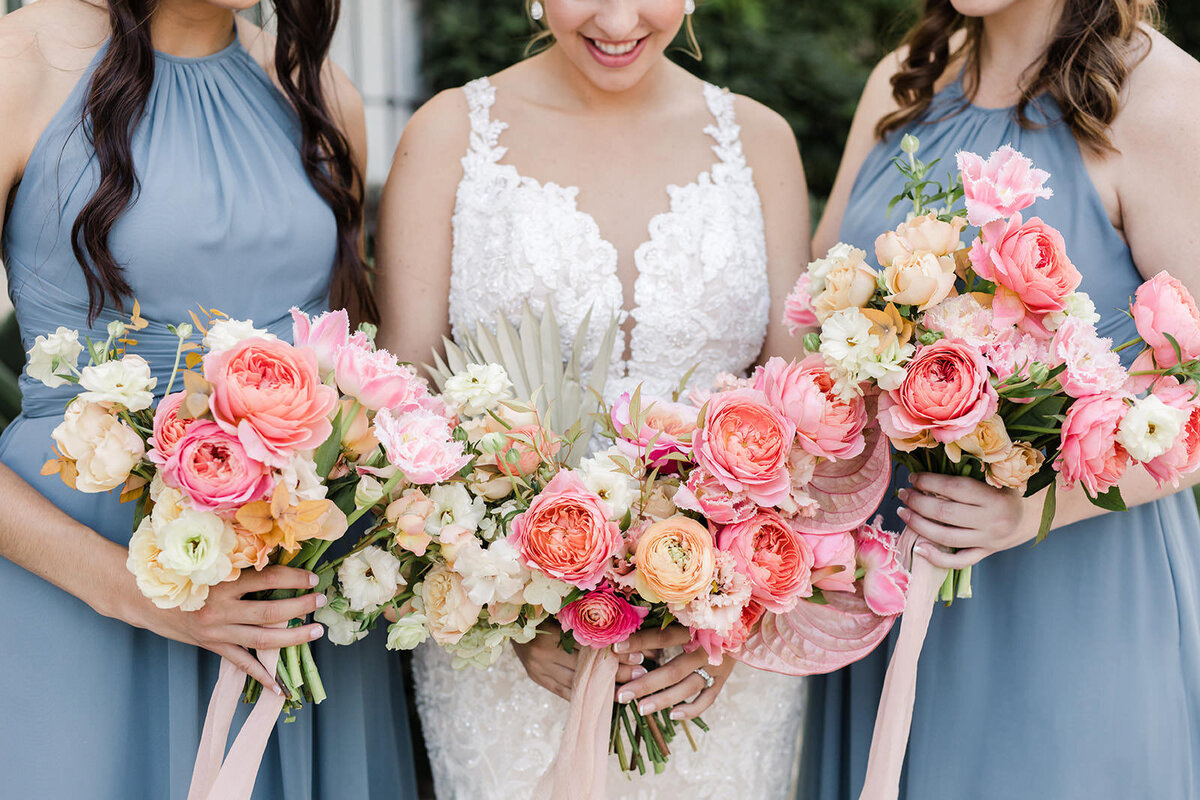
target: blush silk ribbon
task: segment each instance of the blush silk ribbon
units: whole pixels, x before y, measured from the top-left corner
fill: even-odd
[[[264,688],[227,755],[224,748],[246,677],[230,660],[222,659],[218,679],[210,699],[187,800],[249,800],[267,743],[283,708],[284,698]],[[269,673],[274,674],[279,656],[279,650],[261,650],[256,654]]]
[[[873,732],[864,784],[859,800],[896,800],[908,742],[915,699],[918,662],[927,633],[932,611],[948,570],[931,564],[919,555],[913,559],[906,609],[901,618],[897,642],[888,667]]]
[[[549,767],[539,780],[534,796],[546,800],[604,800],[606,793],[607,766],[613,697],[619,661],[609,648],[602,649],[584,648],[574,679],[572,696],[565,730],[557,754]]]

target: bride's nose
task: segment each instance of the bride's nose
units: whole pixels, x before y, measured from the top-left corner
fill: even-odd
[[[640,18],[639,6],[641,0],[608,0],[597,13],[595,17],[595,23],[599,29],[609,41],[619,42],[635,38]]]

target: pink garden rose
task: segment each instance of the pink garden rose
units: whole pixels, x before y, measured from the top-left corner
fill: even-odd
[[[1200,466],[1200,399],[1193,399],[1193,389],[1190,385],[1177,383],[1173,378],[1158,382],[1153,393],[1169,406],[1187,410],[1189,415],[1181,437],[1170,451],[1144,464],[1145,468],[1161,487],[1169,483],[1178,488],[1181,476],[1195,472]]]
[[[702,468],[697,468],[692,471],[687,480],[679,489],[672,500],[677,507],[699,513],[712,523],[724,525],[747,520],[757,512],[757,505],[743,492],[731,492],[718,480]]]
[[[780,614],[791,610],[801,598],[813,595],[811,581],[814,557],[812,548],[802,535],[795,531],[777,512],[761,509],[756,516],[744,522],[726,526],[718,532],[718,547],[734,556],[738,571],[750,580],[753,597],[769,610]]]
[[[1073,293],[1081,283],[1081,275],[1068,258],[1064,240],[1058,231],[1035,217],[1023,224],[1019,213],[1007,223],[1000,221],[983,226],[980,239],[970,249],[971,264],[978,275],[997,284],[992,307],[995,323],[999,326],[1017,324],[1030,333],[1050,338],[1041,321],[1046,315],[1064,310],[1067,296]]]
[[[696,431],[694,438],[694,453],[697,462],[733,493],[743,492],[760,505],[769,507],[778,505],[786,500],[790,492],[790,477],[788,471],[788,457],[795,435],[795,425],[771,406],[763,393],[752,389],[738,389],[716,394],[709,401],[704,426]]]
[[[1100,395],[1077,400],[1068,410],[1061,432],[1061,452],[1055,464],[1065,487],[1069,489],[1080,481],[1092,495],[1102,494],[1116,484],[1124,474],[1131,460],[1125,449],[1116,439],[1121,421],[1129,409],[1124,398]]]
[[[608,588],[592,591],[575,601],[564,606],[556,616],[564,631],[572,632],[576,641],[586,646],[599,649],[624,641],[637,630],[649,612],[648,608],[631,604]]]
[[[862,582],[864,600],[872,611],[879,616],[892,616],[903,612],[910,576],[901,563],[895,535],[881,529],[881,518],[877,517],[872,524],[863,524],[854,535],[858,547],[857,560],[865,572]]]
[[[1033,162],[1010,146],[1006,145],[993,152],[986,162],[977,154],[963,151],[957,154],[957,164],[962,176],[969,223],[974,226],[981,227],[995,221],[1010,217],[1030,206],[1039,198],[1049,198],[1054,194],[1045,184],[1051,174],[1033,167]]]
[[[593,589],[599,584],[609,560],[624,545],[618,525],[609,520],[610,509],[600,497],[586,487],[577,474],[569,470],[562,470],[546,486],[525,511],[514,518],[511,524],[510,542],[517,550],[526,566],[582,589]]]
[[[808,275],[801,275],[792,291],[786,298],[783,321],[791,335],[795,336],[798,331],[817,328],[819,323],[814,310],[812,297],[809,291],[809,279]]]
[[[322,376],[326,376],[334,370],[338,354],[350,339],[348,313],[343,309],[323,313],[311,319],[294,306],[290,311],[293,321],[293,344],[298,347],[308,347],[315,353]]]
[[[939,442],[948,443],[972,433],[981,421],[995,413],[998,403],[997,393],[989,381],[987,362],[977,348],[957,339],[942,339],[919,350],[909,365],[899,388],[880,396],[879,422],[884,432],[893,440],[908,440],[927,432]]]
[[[850,459],[861,453],[865,445],[863,433],[867,420],[864,400],[858,395],[848,402],[841,400],[834,388],[835,384],[821,355],[814,354],[800,362],[786,362],[780,358],[772,358],[756,371],[754,388],[764,393],[771,405],[794,424],[799,445],[812,455],[832,459]]]
[[[698,409],[692,406],[660,399],[643,397],[641,401],[642,423],[633,433],[633,438],[628,440],[621,438],[617,440],[617,446],[628,455],[636,457],[644,451],[651,467],[672,471],[675,463],[667,457],[673,453],[685,453],[690,450],[697,423]],[[619,434],[632,427],[631,408],[631,395],[627,392],[618,397],[611,410],[611,419]]]
[[[854,536],[852,532],[825,534],[805,534],[804,537],[814,552],[813,578],[815,587],[824,591],[854,592],[856,561],[856,548]]]
[[[1180,281],[1163,270],[1137,289],[1131,311],[1139,334],[1153,350],[1155,360],[1160,368],[1169,368],[1179,363],[1174,348],[1164,334],[1169,334],[1176,339],[1185,361],[1200,358],[1200,313],[1193,298]]]
[[[341,349],[336,359],[335,374],[338,387],[345,395],[355,398],[367,409],[376,410],[386,408],[398,412],[416,409],[421,398],[428,394],[428,387],[411,366],[399,364],[394,356],[386,350],[372,350],[370,345],[362,346],[351,344]]]
[[[1099,394],[1111,394],[1125,387],[1128,376],[1121,364],[1119,355],[1112,350],[1112,340],[1099,337],[1093,326],[1077,318],[1067,317],[1055,333],[1051,346],[1054,367],[1063,363],[1067,368],[1057,377],[1064,390],[1070,397],[1079,398]]]
[[[178,415],[181,405],[187,394],[185,390],[163,397],[155,410],[152,434],[147,444],[151,447],[146,457],[161,468],[176,449],[177,442],[195,420],[189,419],[181,419]]]
[[[204,377],[212,386],[210,408],[216,423],[228,432],[237,435],[251,458],[276,467],[285,466],[295,451],[315,449],[329,437],[333,429],[329,417],[338,400],[337,390],[322,383],[315,354],[308,348],[297,348],[282,341],[253,338],[244,340],[228,350],[207,355],[203,364]]]
[[[389,463],[399,469],[411,484],[428,485],[444,482],[464,468],[472,457],[465,450],[463,443],[453,439],[449,423],[442,417],[422,409],[398,415],[385,408],[375,415],[375,436],[384,447]]]
[[[212,421],[202,420],[190,424],[161,470],[164,483],[185,493],[197,508],[203,510],[221,510],[234,509],[253,501],[263,499],[272,491],[274,482],[270,468],[249,456],[239,438]]]

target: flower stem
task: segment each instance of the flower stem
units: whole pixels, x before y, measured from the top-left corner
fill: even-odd
[[[1113,352],[1119,353],[1126,349],[1143,341],[1142,336],[1137,336],[1115,348]]]
[[[972,573],[972,567],[968,566],[958,571],[958,575],[956,579],[957,586],[956,597],[960,599],[968,599],[972,597],[971,581]]]
[[[173,367],[164,396],[165,397],[169,396],[176,376],[178,372],[183,350],[184,339],[179,338],[177,342],[177,347]]]
[[[298,646],[302,670],[308,685],[314,704],[319,704],[326,699],[327,695],[311,650],[310,643],[306,642]]]

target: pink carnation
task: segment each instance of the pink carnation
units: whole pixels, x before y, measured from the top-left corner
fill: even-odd
[[[813,307],[813,299],[809,291],[809,277],[806,273],[798,279],[793,290],[786,298],[783,321],[792,336],[801,330],[819,328],[819,323]]]
[[[464,468],[471,459],[461,442],[454,440],[448,423],[444,418],[423,410],[397,415],[385,408],[377,413],[374,420],[375,436],[384,447],[389,463],[399,469],[411,484],[428,485],[444,482]]]
[[[835,384],[821,355],[815,354],[800,362],[786,362],[780,358],[772,358],[756,371],[754,388],[765,393],[772,406],[783,414],[794,424],[799,445],[814,456],[832,459],[850,459],[861,453],[865,445],[863,433],[867,420],[864,400],[858,395],[848,402],[842,400],[834,388]]]
[[[921,320],[922,326],[931,331],[942,333],[945,338],[962,340],[981,348],[994,343],[1002,331],[997,329],[994,323],[991,308],[983,306],[975,294],[968,293],[946,299],[926,312]]]
[[[1061,452],[1055,464],[1067,489],[1071,488],[1080,481],[1093,496],[1105,492],[1119,481],[1130,463],[1130,457],[1124,448],[1116,439],[1120,424],[1129,408],[1122,397],[1098,395],[1078,400],[1068,410],[1061,432]]]
[[[556,616],[564,631],[571,631],[578,643],[595,648],[604,648],[625,640],[638,629],[649,612],[648,608],[632,604],[609,589],[601,589],[592,591],[563,607]]]
[[[995,413],[998,403],[997,392],[990,382],[987,363],[980,351],[963,341],[954,339],[943,339],[920,349],[909,365],[899,388],[880,396],[879,419],[883,431],[893,440],[912,439],[927,432],[939,442],[947,443],[963,437],[975,430],[979,422]]]
[[[1066,369],[1057,377],[1064,390],[1070,397],[1078,398],[1100,394],[1111,394],[1123,388],[1128,378],[1117,353],[1113,352],[1111,339],[1099,337],[1093,326],[1077,318],[1067,317],[1056,332],[1051,346],[1055,365],[1064,364]]]
[[[1193,386],[1181,384],[1172,379],[1166,379],[1155,386],[1154,393],[1167,405],[1189,411],[1189,417],[1184,427],[1182,436],[1168,452],[1143,465],[1160,487],[1170,483],[1178,488],[1181,476],[1195,472],[1200,466],[1200,398],[1193,399]]]
[[[1163,270],[1137,289],[1131,312],[1139,334],[1153,350],[1155,360],[1159,367],[1168,368],[1180,363],[1175,351],[1165,334],[1169,334],[1177,340],[1185,362],[1200,358],[1200,313],[1192,296],[1180,281]]]
[[[957,164],[962,176],[969,223],[977,227],[1012,216],[1030,206],[1039,198],[1050,198],[1053,191],[1044,185],[1050,174],[1033,166],[1034,162],[1006,144],[993,153],[986,162],[977,154],[963,151],[957,154]]]
[[[264,498],[272,491],[274,482],[270,468],[249,456],[238,437],[225,431],[214,422],[203,420],[192,423],[178,442],[162,469],[162,478],[164,483],[185,493],[197,508],[205,510],[234,509],[250,502]]]
[[[679,489],[672,500],[677,507],[699,513],[712,523],[724,525],[747,520],[757,512],[757,505],[743,492],[732,492],[713,476],[701,468],[695,468],[686,481]]]
[[[872,524],[864,524],[853,534],[858,548],[857,561],[865,572],[862,582],[863,596],[869,608],[878,616],[893,616],[904,611],[910,575],[901,562],[901,555],[896,545],[896,536],[881,527],[881,518],[877,517]]]
[[[795,425],[771,406],[763,393],[752,389],[737,389],[716,394],[709,401],[704,426],[696,431],[694,438],[694,452],[696,461],[732,492],[743,492],[759,505],[771,507],[786,501],[790,493],[790,477],[788,469],[788,457],[795,435]]]
[[[990,368],[1001,382],[1017,374],[1027,379],[1030,365],[1036,362],[1048,365],[1052,357],[1048,341],[1034,337],[1016,328],[1011,327],[988,344],[984,345],[982,349]]]

